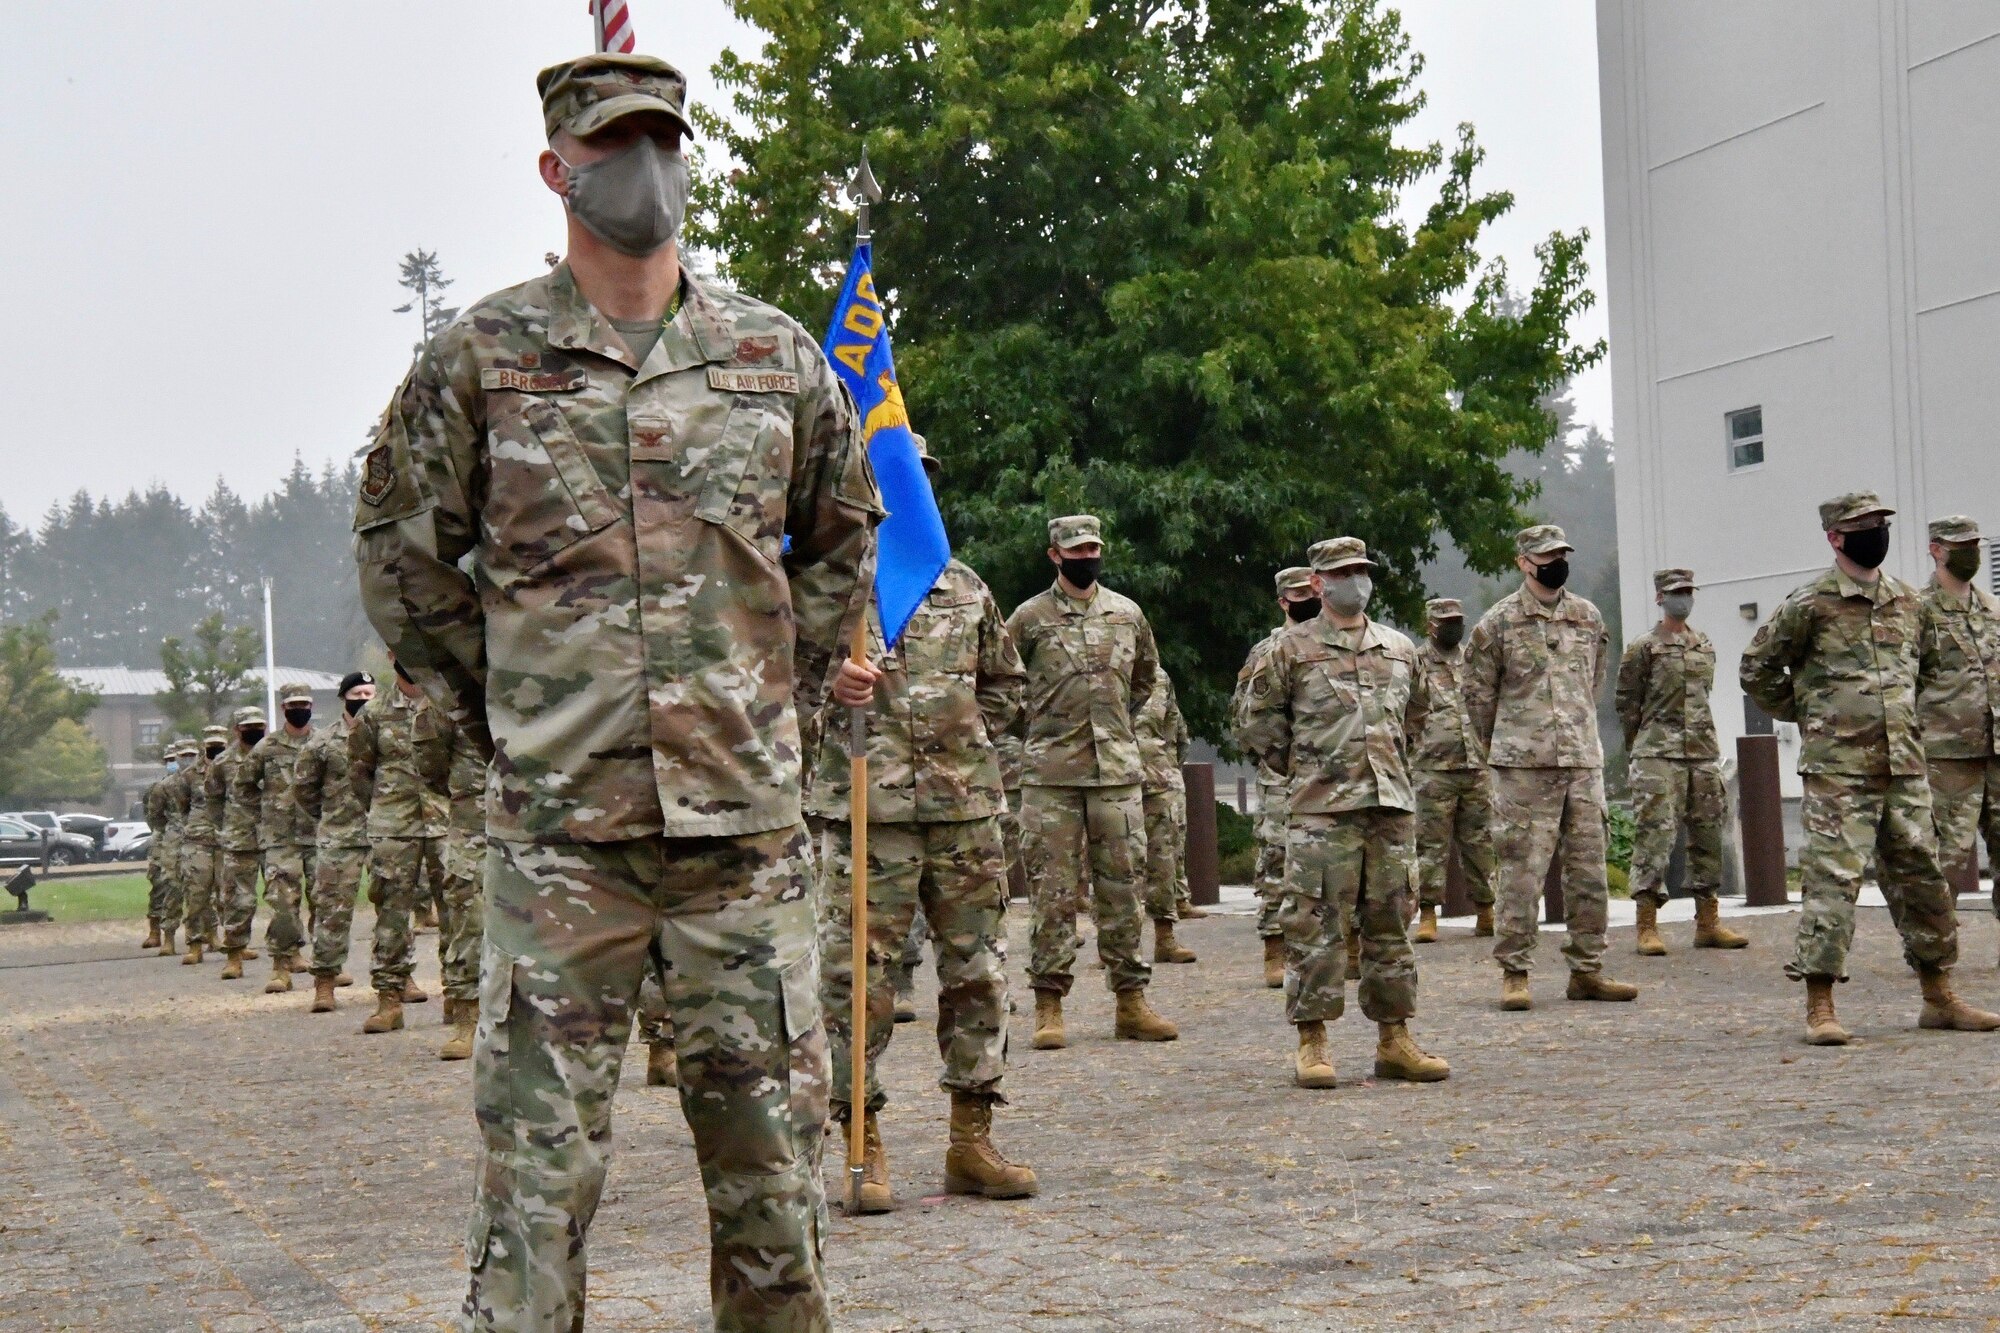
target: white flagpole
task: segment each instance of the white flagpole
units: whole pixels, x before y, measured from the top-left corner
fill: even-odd
[[[277,715],[275,671],[275,657],[273,631],[272,580],[267,577],[262,580],[263,606],[263,632],[265,656],[266,725],[272,725]]]

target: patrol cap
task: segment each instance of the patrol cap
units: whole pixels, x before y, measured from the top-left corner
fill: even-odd
[[[1426,602],[1426,612],[1428,620],[1463,619],[1462,603],[1459,599],[1441,597],[1431,599]]]
[[[209,742],[227,742],[230,738],[230,728],[218,724],[209,726],[204,729],[202,738],[204,745]]]
[[[683,135],[692,138],[695,132],[685,114],[686,80],[678,69],[655,57],[635,54],[601,53],[546,67],[538,74],[536,84],[542,99],[546,133],[552,138],[559,128],[581,139],[601,131],[614,121],[633,114],[661,115],[676,124]]]
[[[1517,554],[1523,556],[1534,556],[1571,551],[1575,549],[1568,543],[1563,528],[1552,524],[1542,524],[1526,528],[1518,532],[1515,541]]]
[[[1311,595],[1314,591],[1311,580],[1312,571],[1309,567],[1301,566],[1282,569],[1275,576],[1276,589],[1280,599],[1292,594]]]
[[[1951,515],[1931,521],[1927,528],[1930,540],[1948,543],[1960,543],[1976,541],[1981,537],[1976,519],[1963,515]]]
[[[232,715],[231,722],[232,727],[239,728],[246,726],[265,726],[267,721],[263,710],[255,706],[246,706],[236,709]]]
[[[1653,578],[1656,592],[1663,593],[1681,590],[1693,590],[1697,587],[1692,570],[1684,568],[1667,568],[1655,571]]]
[[[1875,492],[1861,491],[1841,495],[1822,503],[1818,509],[1824,531],[1844,530],[1851,526],[1873,526],[1862,521],[1878,517],[1885,519],[1894,514],[1894,510],[1883,504]]]
[[[313,692],[311,686],[302,682],[288,685],[281,688],[278,695],[280,704],[295,702],[304,702],[310,704],[313,700]]]
[[[1068,550],[1086,544],[1101,544],[1100,526],[1098,518],[1092,515],[1071,515],[1050,520],[1048,527],[1050,544],[1060,550]]]
[[[928,449],[926,437],[912,430],[910,436],[914,444],[920,461],[928,478],[935,480],[941,471],[941,464]]]
[[[1307,557],[1314,573],[1330,573],[1361,566],[1375,568],[1375,562],[1368,558],[1366,545],[1360,538],[1342,536],[1318,542],[1309,548]]]

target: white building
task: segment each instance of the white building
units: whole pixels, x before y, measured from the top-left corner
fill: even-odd
[[[1597,0],[1623,619],[1629,636],[1657,620],[1649,574],[1662,565],[1692,566],[1702,586],[1696,617],[1719,649],[1716,713],[1727,755],[1747,725],[1735,662],[1757,626],[1787,593],[1830,562],[1814,507],[1836,492],[1872,488],[1899,512],[1888,570],[1918,584],[1929,576],[1925,522],[1948,512],[1972,514],[1990,537],[2000,533],[2000,9],[1996,0]],[[1789,783],[1797,739],[1778,727]]]

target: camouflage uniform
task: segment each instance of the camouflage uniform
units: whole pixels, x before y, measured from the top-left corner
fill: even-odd
[[[367,827],[370,842],[369,895],[376,912],[370,983],[378,995],[403,995],[414,967],[413,911],[419,901],[420,884],[434,894],[441,892],[445,875],[442,858],[446,819],[451,723],[426,698],[411,699],[392,687],[364,708],[347,734],[348,773],[356,798],[368,810]]]
[[[1468,895],[1477,908],[1493,906],[1490,780],[1465,707],[1462,682],[1465,659],[1464,647],[1442,648],[1427,638],[1416,650],[1427,706],[1421,731],[1411,728],[1411,758],[1417,813],[1417,856],[1421,905],[1436,910],[1444,904],[1449,856],[1455,842]],[[1431,620],[1461,615],[1458,600],[1440,598],[1426,604]]]
[[[1939,866],[1930,790],[1925,780],[1925,752],[1918,728],[1916,690],[1923,626],[1917,591],[1884,572],[1871,584],[1860,584],[1835,566],[1793,592],[1758,631],[1740,660],[1742,689],[1772,717],[1800,725],[1806,844],[1800,863],[1803,908],[1788,976],[1795,980],[1828,976],[1843,981],[1855,923],[1854,907],[1871,851],[1910,965],[1920,970],[1948,970],[1957,960],[1957,933],[1954,900]],[[1866,500],[1884,513],[1873,497],[1852,496],[1822,506],[1822,523],[1831,530]]]
[[[304,937],[300,917],[302,891],[312,872],[314,828],[300,816],[293,789],[297,761],[311,735],[293,736],[281,725],[261,739],[237,770],[231,799],[257,809],[258,841],[262,859],[267,909],[266,943],[276,963],[302,948]],[[309,688],[294,685],[280,693],[280,710],[287,702],[312,702]]]
[[[176,800],[184,791],[189,807],[182,831],[181,867],[184,896],[183,921],[191,961],[195,946],[217,947],[220,943],[218,884],[221,869],[218,824],[222,811],[221,791],[212,801],[207,776],[214,761],[206,752],[210,746],[227,746],[229,729],[215,725],[204,730],[201,753],[190,764],[176,790]]]
[[[466,1326],[484,1329],[572,1328],[583,1321],[587,1234],[609,1163],[612,1096],[649,952],[663,960],[682,1094],[709,1202],[712,1293],[718,1330],[828,1328],[820,1244],[827,1226],[819,1165],[828,1094],[809,857],[799,804],[799,711],[812,712],[870,585],[879,498],[852,405],[810,333],[776,310],[683,270],[680,308],[642,364],[561,267],[477,303],[431,342],[386,414],[363,474],[356,520],[364,608],[403,664],[493,762],[487,811],[486,914],[473,1096],[486,1146],[467,1242]],[[678,116],[682,77],[652,58],[609,55],[543,72],[547,124],[585,134],[638,106]]]
[[[302,748],[296,761],[293,789],[294,799],[308,825],[316,829],[310,890],[313,906],[312,972],[317,977],[335,977],[345,970],[349,956],[353,914],[369,852],[368,810],[355,791],[349,767],[348,741],[357,719],[343,712],[334,722],[317,730]]]
[[[1721,889],[1723,828],[1728,803],[1719,765],[1720,751],[1709,702],[1715,671],[1715,650],[1706,635],[1691,627],[1675,633],[1662,624],[1629,643],[1620,661],[1615,700],[1629,758],[1628,783],[1633,795],[1635,828],[1631,864],[1631,894],[1659,906],[1668,899],[1666,876],[1677,832],[1686,825],[1688,887],[1696,898],[1715,898]],[[1655,573],[1655,591],[1665,593],[1694,587],[1691,571],[1670,568]]]
[[[1563,950],[1573,973],[1600,972],[1607,928],[1606,807],[1595,698],[1607,672],[1608,631],[1595,605],[1567,590],[1546,606],[1525,585],[1489,609],[1468,638],[1462,692],[1475,743],[1485,752],[1492,773],[1496,874],[1496,961],[1509,973],[1528,974],[1537,941],[1537,907],[1549,863],[1560,845],[1568,940]],[[1517,551],[1532,556],[1566,544],[1559,528],[1541,524],[1517,535]]]
[[[1034,910],[1029,979],[1034,990],[1067,995],[1079,942],[1075,918],[1088,876],[1107,983],[1113,992],[1143,991],[1152,974],[1140,951],[1143,914],[1141,880],[1146,862],[1141,760],[1133,726],[1159,669],[1152,630],[1138,605],[1099,583],[1087,600],[1076,600],[1057,585],[1019,605],[1006,624],[1029,672],[1024,723],[1022,849]],[[1096,519],[1079,516],[1051,523],[1052,545],[1098,540]]]
[[[1996,750],[1995,714],[2000,714],[2000,618],[1992,596],[1974,584],[1963,599],[1945,589],[1934,576],[1919,596],[1921,636],[1917,688],[1918,721],[1927,763],[1941,863],[1949,872],[1976,855],[1975,839],[1984,836],[1989,863],[2000,868],[2000,750]],[[1954,544],[1979,541],[1979,529],[1972,519],[1956,516],[1931,523],[1930,539]],[[2000,912],[2000,891],[1996,891],[1995,908]]]
[[[1257,934],[1266,940],[1281,939],[1284,931],[1279,915],[1282,907],[1287,815],[1284,804],[1285,778],[1260,765],[1257,780],[1259,798],[1256,825],[1255,891],[1259,900]],[[1232,730],[1240,732],[1246,699],[1246,686],[1264,656],[1289,626],[1290,621],[1275,628],[1250,651],[1237,677],[1231,707]],[[1275,577],[1278,596],[1282,602],[1288,593],[1297,596],[1312,592],[1311,570],[1304,566],[1283,568]]]
[[[173,774],[169,773],[148,786],[143,797],[144,818],[152,835],[148,850],[146,871],[150,885],[146,915],[155,932],[164,924],[170,936],[178,922],[180,906],[170,867],[172,849],[169,840],[169,784]]]
[[[471,744],[463,729],[451,725],[446,736],[448,759],[446,790],[448,808],[443,857],[444,872],[438,946],[443,992],[446,999],[476,1004],[479,998],[479,977],[483,930],[482,884],[487,847],[485,805],[488,774],[486,758]]]
[[[945,1090],[997,1096],[1005,1063],[1006,1021],[1005,859],[998,819],[1005,802],[993,737],[1007,732],[1019,714],[1026,672],[990,592],[973,570],[954,559],[940,576],[892,651],[883,652],[880,621],[871,615],[869,657],[883,670],[866,728],[869,785],[867,1110],[878,1110],[887,1102],[876,1073],[893,1031],[894,993],[890,973],[921,905],[935,943],[940,984],[937,1035]],[[807,808],[828,822],[828,853],[822,884],[821,969],[836,1115],[844,1115],[851,1089],[852,907],[849,732],[843,710],[833,705],[822,717],[822,741],[807,794]]]
[[[1187,804],[1182,769],[1190,739],[1171,678],[1162,668],[1134,726],[1143,769],[1142,788],[1146,841],[1147,914],[1157,921],[1177,921],[1180,903],[1188,896],[1185,856],[1187,829]]]
[[[265,725],[264,710],[250,705],[234,711],[231,724],[237,733],[224,753],[210,764],[203,780],[210,808],[218,824],[221,867],[217,879],[223,930],[223,946],[233,954],[249,947],[258,899],[257,888],[263,860],[258,845],[260,804],[255,791],[246,793],[237,786],[237,775],[248,761],[253,746],[244,743],[240,728]]]
[[[1405,715],[1422,686],[1415,648],[1403,634],[1370,620],[1357,630],[1341,630],[1324,614],[1288,627],[1262,657],[1248,682],[1238,742],[1259,764],[1284,777],[1287,814],[1285,888],[1280,916],[1286,941],[1286,1015],[1293,1024],[1333,1021],[1343,1014],[1348,939],[1357,933],[1361,941],[1360,1005],[1366,1017],[1381,1024],[1403,1022],[1415,1013],[1418,970],[1405,930],[1405,905],[1412,889],[1415,800],[1406,768]],[[1343,569],[1366,557],[1361,542],[1347,537],[1315,545],[1314,568]]]

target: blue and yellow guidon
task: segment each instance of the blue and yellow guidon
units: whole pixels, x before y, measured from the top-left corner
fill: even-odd
[[[823,347],[835,370],[853,395],[862,415],[862,434],[889,514],[878,530],[876,601],[887,642],[893,644],[950,559],[950,550],[936,502],[910,434],[909,416],[896,378],[884,308],[873,281],[871,246],[857,246]]]

